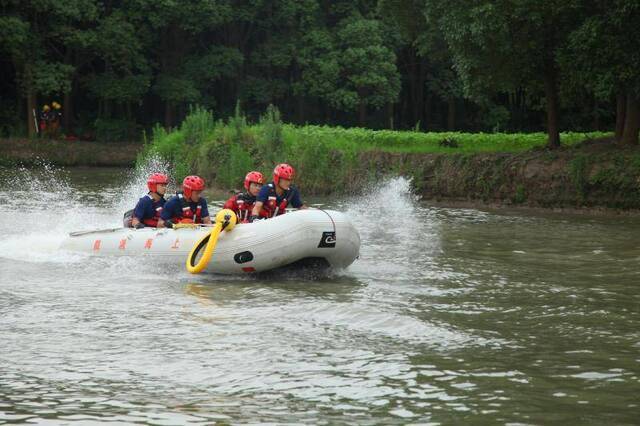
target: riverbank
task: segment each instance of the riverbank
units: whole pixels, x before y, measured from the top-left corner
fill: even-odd
[[[232,129],[225,125],[199,140],[188,144],[179,130],[165,135],[146,145],[82,142],[2,140],[0,144],[0,165],[35,164],[44,161],[61,166],[104,166],[131,167],[141,152],[141,159],[156,154],[175,165],[175,178],[192,173],[203,175],[211,185],[225,190],[239,187],[244,173],[250,169],[257,169],[268,175],[273,163],[284,160],[294,164],[298,172],[297,183],[305,194],[325,195],[358,193],[389,176],[400,175],[411,178],[414,191],[426,200],[438,205],[493,208],[508,206],[516,208],[550,209],[574,212],[640,211],[640,147],[619,147],[608,137],[573,143],[551,152],[541,145],[515,152],[493,152],[482,148],[477,152],[432,144],[432,148],[419,147],[419,141],[411,142],[413,149],[398,150],[399,143],[393,143],[385,131],[388,142],[360,146],[342,139],[335,142],[309,137],[309,128],[299,130],[308,137],[302,138],[294,127],[284,126],[281,137],[280,155],[269,154],[269,146],[262,141],[265,129],[258,126],[247,126],[244,130]],[[499,147],[496,135],[488,146]],[[430,138],[437,140],[437,135],[430,134]],[[437,152],[423,152],[433,148]]]
[[[84,166],[103,167],[131,167],[135,165],[136,158],[142,147],[142,143],[118,143],[78,141],[66,141],[33,139],[0,139],[0,165],[11,166],[20,164],[27,166],[40,164],[44,162],[59,166],[70,167]]]
[[[572,210],[590,209],[640,210],[640,147],[618,147],[612,140],[604,138],[584,142],[571,147],[551,151],[542,149],[517,153],[431,154],[362,153],[361,160],[366,167],[380,175],[395,173],[411,177],[416,192],[428,200],[448,205],[487,206],[503,205]]]

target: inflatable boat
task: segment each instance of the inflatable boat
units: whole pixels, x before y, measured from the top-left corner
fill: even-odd
[[[202,270],[213,273],[226,274],[241,274],[262,272],[297,264],[313,264],[339,269],[348,267],[359,255],[360,237],[356,229],[344,214],[336,211],[316,209],[305,209],[291,212],[271,219],[236,225],[214,236],[213,229],[219,226],[192,226],[174,229],[158,228],[117,228],[101,230],[73,232],[62,242],[61,249],[86,253],[97,256],[153,256],[165,263],[176,264],[191,270],[198,252],[205,252],[209,240],[215,240],[213,251]]]

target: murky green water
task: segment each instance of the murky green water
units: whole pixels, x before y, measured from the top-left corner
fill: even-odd
[[[185,271],[147,264],[139,259],[92,259],[57,251],[57,243],[71,230],[118,225],[122,210],[141,196],[143,185],[117,170],[84,170],[61,173],[1,170],[0,181],[0,422],[135,422],[155,424],[220,423],[437,424],[638,424],[640,406],[640,218],[571,216],[434,208],[407,195],[407,183],[401,179],[386,182],[366,197],[323,201],[351,214],[362,235],[362,257],[347,270],[317,281],[301,275],[261,280],[244,277],[189,276]]]

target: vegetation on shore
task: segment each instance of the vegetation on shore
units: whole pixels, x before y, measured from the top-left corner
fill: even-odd
[[[559,150],[533,150],[513,153],[439,154],[416,154],[373,152],[364,154],[361,159],[368,168],[376,170],[380,175],[395,174],[411,177],[414,191],[428,200],[477,204],[522,206],[552,208],[604,208],[630,210],[640,210],[640,148],[611,149],[611,139],[600,139],[577,144],[571,148]]]
[[[433,132],[377,130],[358,128],[348,128],[321,126],[306,126],[284,125],[284,131],[285,137],[302,141],[315,138],[322,140],[331,148],[343,149],[348,146],[360,151],[371,151],[417,153],[440,153],[444,154],[459,153],[504,152],[520,152],[545,146],[547,142],[547,135],[541,132],[531,133],[493,133]],[[565,146],[572,146],[587,139],[603,138],[613,134],[605,132],[566,132],[561,134]]]
[[[611,133],[563,133],[563,139],[568,146],[562,150],[546,151],[546,134],[495,134],[435,133],[379,131],[311,126],[296,126],[282,123],[277,108],[269,107],[258,123],[250,125],[240,111],[226,121],[214,119],[211,113],[201,108],[195,108],[178,129],[168,133],[158,125],[137,160],[142,163],[151,156],[157,155],[174,165],[176,180],[188,174],[200,174],[215,186],[226,189],[238,188],[247,170],[258,169],[270,177],[274,164],[283,161],[292,163],[298,171],[297,182],[306,193],[324,194],[360,191],[369,183],[388,175],[399,174],[412,178],[414,187],[420,194],[432,199],[451,199],[538,205],[547,207],[563,205],[572,207],[601,205],[618,208],[639,208],[640,151],[634,147],[621,148],[615,145]]]
[[[355,193],[366,191],[370,184],[388,176],[400,175],[411,178],[414,190],[426,199],[446,202],[504,204],[547,207],[606,207],[618,209],[640,209],[640,147],[619,145],[611,135],[599,133],[562,135],[568,146],[558,150],[547,150],[544,134],[480,134],[377,131],[283,124],[276,108],[269,108],[258,123],[249,124],[239,111],[227,121],[215,120],[209,111],[195,108],[178,130],[167,132],[159,125],[143,146],[79,141],[71,142],[36,140],[2,140],[0,144],[0,166],[19,164],[39,164],[43,161],[62,166],[128,166],[136,160],[142,165],[153,157],[159,157],[174,166],[171,175],[177,180],[192,172],[201,175],[213,186],[222,189],[240,188],[243,176],[249,169],[259,169],[269,177],[275,163],[282,161],[292,162],[298,171],[296,182],[306,194]]]

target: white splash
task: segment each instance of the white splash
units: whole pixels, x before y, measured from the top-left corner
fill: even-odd
[[[0,221],[0,235],[4,235],[0,243],[0,257],[25,261],[40,262],[72,262],[82,258],[82,256],[59,251],[60,242],[72,231],[111,228],[122,226],[122,217],[124,212],[134,207],[138,199],[147,192],[146,181],[148,175],[155,172],[169,173],[169,165],[156,158],[152,158],[144,166],[128,172],[123,176],[120,184],[107,183],[97,191],[88,191],[73,187],[67,171],[45,164],[35,169],[20,168],[2,171],[0,175],[0,213],[4,220]]]

